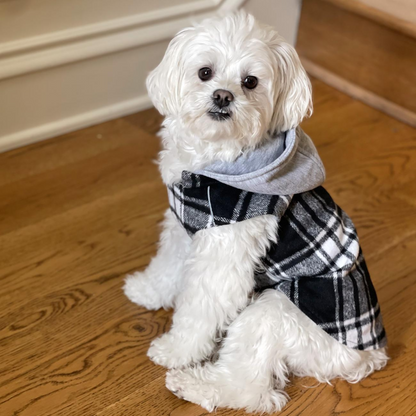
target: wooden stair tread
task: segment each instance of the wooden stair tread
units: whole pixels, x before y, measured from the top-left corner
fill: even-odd
[[[395,30],[416,38],[416,5],[414,4],[412,10],[412,6],[408,0],[400,0],[401,5],[394,8],[393,9],[391,0],[387,2],[370,0],[324,0],[336,6],[355,13],[375,21]]]
[[[411,125],[416,126],[416,42],[416,29],[414,25],[405,26],[386,14],[356,0],[304,0],[298,33],[297,50],[308,72],[332,86],[350,95]]]
[[[394,16],[400,19],[411,23],[415,25],[416,23],[416,4],[414,0],[359,0],[363,3],[371,7],[378,9],[386,13]]]

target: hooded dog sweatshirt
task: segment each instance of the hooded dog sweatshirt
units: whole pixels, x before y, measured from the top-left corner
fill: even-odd
[[[309,137],[299,127],[277,135],[260,147],[245,153],[232,163],[217,162],[196,173],[184,171],[181,180],[168,187],[170,208],[191,237],[200,230],[221,226],[231,226],[235,223],[264,215],[273,215],[278,219],[277,243],[272,244],[265,256],[260,262],[255,273],[255,292],[261,292],[267,289],[276,289],[284,294],[309,318],[332,337],[349,347],[360,350],[370,350],[384,347],[387,341],[377,298],[359,243],[355,228],[350,218],[334,202],[328,193],[321,185],[325,178],[324,167],[315,147]]]

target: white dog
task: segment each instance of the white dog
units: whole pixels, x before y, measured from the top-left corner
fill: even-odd
[[[312,112],[310,83],[294,49],[271,28],[258,24],[252,16],[238,13],[224,18],[214,18],[180,32],[171,42],[161,63],[148,77],[147,86],[154,105],[165,117],[162,130],[163,148],[160,154],[160,168],[163,180],[169,189],[171,209],[166,212],[158,253],[146,270],[127,277],[124,290],[130,300],[149,309],[174,307],[173,324],[169,332],[152,342],[148,355],[154,362],[169,368],[165,385],[177,396],[198,404],[211,411],[218,406],[268,412],[280,410],[288,400],[284,390],[288,374],[314,377],[322,383],[338,377],[355,383],[386,364],[385,337],[378,305],[352,223],[321,186],[325,172],[313,144],[297,125]],[[214,361],[212,354],[220,339],[219,351]]]

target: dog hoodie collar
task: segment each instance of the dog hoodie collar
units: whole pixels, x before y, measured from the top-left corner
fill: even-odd
[[[241,190],[272,195],[288,195],[302,193],[320,186],[325,181],[325,169],[312,140],[299,128],[280,133],[256,149],[244,153],[233,162],[216,162],[194,173],[208,177]]]

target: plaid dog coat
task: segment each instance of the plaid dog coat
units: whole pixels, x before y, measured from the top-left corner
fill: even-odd
[[[362,350],[377,349],[386,346],[386,337],[376,293],[373,286],[359,245],[357,233],[351,220],[335,203],[322,186],[309,191],[291,195],[271,195],[244,191],[205,176],[184,171],[181,181],[168,187],[170,208],[191,237],[200,230],[227,225],[264,215],[274,215],[278,218],[277,244],[273,244],[258,266],[255,276],[255,291],[260,292],[267,289],[280,290],[307,316],[332,337],[351,348]]]

